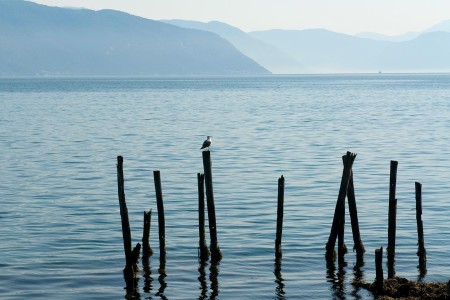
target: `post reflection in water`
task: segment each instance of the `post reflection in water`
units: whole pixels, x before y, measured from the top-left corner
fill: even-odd
[[[159,274],[158,280],[160,285],[160,287],[156,295],[157,296],[164,300],[168,299],[164,294],[165,289],[167,286],[167,282],[166,284],[165,279],[167,276],[165,270],[165,261],[160,261]]]
[[[139,277],[135,274],[133,275],[136,275],[131,278],[128,277],[125,271],[123,272],[125,283],[126,281],[126,285],[124,288],[126,291],[125,298],[128,299],[134,298],[139,299],[140,297],[138,290]]]
[[[353,270],[354,278],[352,284],[354,289],[353,289],[352,293],[353,299],[362,299],[364,298],[357,293],[360,291],[360,285],[364,278],[364,274],[361,268],[365,265],[364,261],[362,258],[358,258],[354,266]]]
[[[213,300],[218,298],[219,294],[219,281],[218,283],[219,268],[220,262],[213,262],[215,263],[211,263],[210,270],[210,280],[211,284],[210,287],[211,291],[210,300]]]
[[[327,261],[327,282],[331,282],[331,289],[333,293],[334,299],[345,299],[345,286],[344,284],[346,271],[345,269],[347,265],[347,263],[344,258],[344,260],[340,263],[339,264],[337,274],[336,271],[335,261]]]
[[[208,286],[206,280],[206,275],[205,268],[207,264],[205,262],[201,262],[198,269],[199,273],[198,282],[199,280],[200,286],[200,295],[198,299],[201,300],[206,300],[207,298]]]
[[[283,283],[284,279],[282,278],[281,269],[281,258],[276,258],[275,261],[274,268],[275,282],[277,285],[275,289],[275,299],[278,300],[286,300],[284,288],[285,284]]]
[[[210,289],[210,294],[208,298],[208,285],[206,279],[206,273],[205,269],[208,264],[205,262],[201,262],[198,269],[199,273],[198,280],[200,284],[199,290],[200,288],[200,294],[198,298],[200,300],[204,300],[208,299],[210,300],[219,299],[219,283],[218,279],[219,271],[219,263],[211,263],[209,270],[210,274],[209,273]]]
[[[151,276],[152,273],[151,270],[150,262],[148,257],[144,258],[144,256],[142,259],[144,283],[143,291],[146,293],[151,293],[153,287],[152,285],[153,279]]]

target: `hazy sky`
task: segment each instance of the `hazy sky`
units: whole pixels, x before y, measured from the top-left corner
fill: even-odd
[[[343,33],[352,34],[368,31],[392,35],[400,34],[410,31],[421,31],[444,20],[450,19],[450,0],[31,0],[38,3],[54,6],[82,7],[96,10],[106,8],[124,11],[151,19],[184,19],[202,21],[218,20],[240,28],[245,31],[261,30],[274,28],[293,29],[323,28]]]

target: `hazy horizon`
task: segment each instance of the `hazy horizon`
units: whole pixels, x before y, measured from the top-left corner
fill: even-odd
[[[244,2],[236,0],[223,1],[213,0],[192,0],[188,2],[180,0],[133,0],[129,1],[113,0],[98,0],[94,1],[84,0],[28,0],[37,3],[53,6],[86,8],[95,10],[104,9],[112,9],[155,20],[168,19],[181,19],[205,22],[214,21],[220,21],[237,27],[247,32],[251,31],[273,29],[301,29],[322,28],[342,33],[353,34],[364,32],[372,32],[391,36],[412,32],[422,31],[443,21],[450,19],[450,1],[440,0],[421,1],[417,0],[398,0],[394,2],[386,0],[372,1],[345,0],[341,1],[323,0],[311,1],[283,0],[282,4],[267,0],[248,0]]]

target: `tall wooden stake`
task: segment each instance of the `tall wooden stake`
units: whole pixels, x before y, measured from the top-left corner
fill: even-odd
[[[424,243],[423,225],[422,218],[422,186],[419,182],[415,182],[416,207],[416,216],[418,236],[418,250],[417,254],[419,257],[419,268],[421,269],[425,269],[426,267],[426,251]]]
[[[384,278],[383,274],[382,259],[383,251],[383,247],[379,248],[381,249],[376,249],[375,251],[375,255],[376,275],[376,283],[378,291],[381,291],[382,289]]]
[[[143,233],[142,244],[143,252],[142,254],[143,258],[148,258],[149,256],[153,255],[153,251],[150,246],[150,236],[151,218],[151,214],[152,210],[148,211],[150,212],[144,212],[144,218]]]
[[[389,200],[389,207],[388,230],[388,245],[387,254],[388,274],[388,278],[393,278],[395,275],[395,252],[396,230],[396,220],[397,204],[397,200],[395,195],[396,191],[397,169],[398,165],[398,161],[391,161],[390,170],[390,177]]]
[[[344,166],[339,193],[337,201],[331,230],[330,235],[328,241],[326,245],[326,260],[333,260],[335,254],[334,249],[337,237],[340,236],[340,242],[338,246],[339,247],[338,252],[340,257],[346,252],[345,247],[343,239],[344,235],[343,229],[345,220],[345,200],[347,193],[350,175],[353,163],[357,155],[350,152],[347,152],[343,157],[344,162]]]
[[[125,197],[124,185],[123,164],[123,157],[118,155],[117,160],[117,171],[118,193],[119,202],[122,228],[123,240],[126,264],[124,271],[124,275],[126,283],[128,293],[133,293],[135,288],[135,277],[134,275],[137,268],[136,261],[137,263],[137,258],[135,256],[136,250],[139,251],[140,249],[140,244],[137,244],[135,250],[132,250],[132,243],[130,226],[127,207]]]
[[[199,261],[203,262],[207,261],[209,257],[209,250],[207,246],[205,234],[205,212],[204,179],[204,175],[199,173],[197,174],[198,184],[198,200],[199,200],[198,204],[199,226]]]
[[[282,235],[283,220],[284,206],[284,192],[285,180],[283,176],[283,174],[278,180],[278,196],[277,217],[276,237],[275,244],[275,254],[276,258],[281,258],[282,254],[282,249],[281,245]]]
[[[362,242],[360,235],[359,224],[357,212],[356,200],[353,179],[353,171],[351,171],[347,193],[347,196],[351,221],[352,229],[354,244],[354,249],[357,253],[357,257],[360,261],[362,259],[365,252],[365,249]]]
[[[210,247],[211,255],[211,259],[213,262],[217,262],[221,260],[222,256],[219,246],[217,236],[216,218],[215,211],[214,197],[212,175],[210,150],[202,152],[204,169],[206,191],[207,201],[208,217],[210,234],[211,243]]]
[[[158,217],[159,240],[160,252],[160,265],[163,266],[165,265],[166,257],[165,234],[165,219],[164,212],[163,197],[161,183],[160,172],[161,171],[157,170],[153,171],[156,196],[157,203]]]

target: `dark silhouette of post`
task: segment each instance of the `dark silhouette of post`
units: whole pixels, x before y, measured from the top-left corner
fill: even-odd
[[[350,152],[347,152],[342,158],[344,162],[344,165],[339,193],[337,201],[331,230],[330,235],[328,241],[326,245],[326,260],[333,260],[335,254],[334,249],[337,238],[339,234],[338,254],[342,258],[346,251],[346,248],[344,244],[344,236],[345,214],[345,200],[347,193],[349,181],[353,163],[357,155]]]
[[[276,258],[280,258],[282,255],[282,248],[281,244],[282,236],[283,218],[284,208],[284,196],[285,178],[284,180],[283,174],[278,180],[278,195],[277,216],[276,238],[275,243],[275,254]]]
[[[117,171],[118,193],[119,202],[122,228],[123,240],[126,264],[124,270],[124,275],[126,283],[127,289],[127,293],[134,293],[135,285],[135,277],[134,275],[137,270],[137,265],[136,265],[138,257],[136,257],[136,252],[139,252],[140,248],[140,244],[137,244],[133,251],[132,248],[132,243],[130,226],[129,222],[128,211],[125,198],[124,184],[123,163],[123,157],[118,155],[117,160]]]
[[[349,207],[352,229],[354,244],[354,250],[356,250],[358,260],[362,260],[364,255],[365,251],[360,235],[359,224],[357,212],[356,200],[353,179],[353,171],[351,171],[348,185],[347,196]]]
[[[217,236],[216,218],[215,211],[214,197],[212,175],[211,160],[210,151],[202,151],[204,170],[205,182],[207,201],[208,216],[210,235],[211,243],[210,247],[211,255],[211,259],[213,262],[217,262],[221,260],[222,256],[219,246]]]
[[[199,227],[199,261],[203,262],[207,261],[209,257],[209,250],[207,246],[205,234],[205,212],[204,179],[204,175],[199,173],[197,174],[198,184],[198,201],[199,199],[198,205]]]
[[[382,259],[383,251],[383,247],[379,248],[381,249],[376,249],[375,251],[375,255],[376,275],[376,287],[378,291],[381,291],[382,289],[384,278],[383,274]]]
[[[143,252],[142,254],[143,258],[147,258],[152,255],[153,255],[153,251],[150,246],[150,238],[151,218],[151,214],[152,210],[148,211],[150,212],[144,212],[144,222],[143,229],[142,248]]]
[[[153,171],[156,196],[158,215],[159,242],[160,250],[160,261],[161,267],[165,265],[166,258],[165,235],[165,219],[164,212],[163,197],[161,184],[160,171],[156,170],[157,171]]]
[[[389,198],[389,206],[388,229],[388,246],[387,250],[388,278],[393,278],[395,275],[395,253],[396,231],[396,215],[397,209],[396,188],[398,161],[391,161],[390,170],[390,175]]]
[[[417,254],[419,258],[419,268],[422,270],[426,268],[426,251],[424,243],[423,225],[422,218],[422,186],[419,182],[415,182],[416,207],[416,216],[418,236],[418,249]]]

